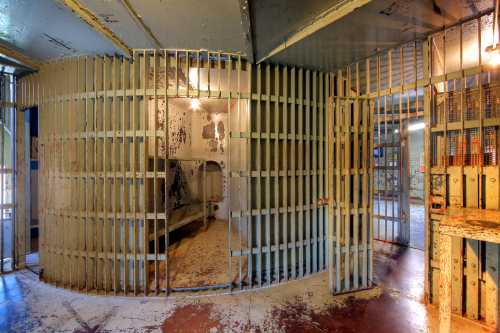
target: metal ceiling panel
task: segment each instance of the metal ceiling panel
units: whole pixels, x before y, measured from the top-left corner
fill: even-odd
[[[53,58],[99,53],[115,54],[120,53],[111,42],[105,39],[82,21],[63,5],[53,0],[15,0],[0,0],[0,41],[13,46],[28,56],[42,60]]]
[[[79,0],[84,5],[98,17],[100,21],[116,34],[121,40],[131,48],[154,48],[153,44],[147,37],[139,26],[134,21],[131,16],[123,5],[120,0],[111,1],[93,0]]]
[[[256,59],[260,59],[281,43],[288,37],[310,23],[320,14],[344,0],[255,0],[250,2],[251,21],[252,25],[254,40],[254,51]]]
[[[340,68],[353,61],[363,59],[373,54],[379,49],[387,49],[424,36],[431,32],[456,23],[468,17],[476,15],[493,7],[493,0],[374,0],[363,7],[357,9],[349,15],[284,50],[271,58],[272,62],[301,66],[326,70],[332,70]]]
[[[213,0],[209,1],[189,0],[147,0],[129,0],[135,10],[165,48],[198,49],[220,50],[226,52],[240,52],[246,56],[246,40],[241,21],[240,0]]]

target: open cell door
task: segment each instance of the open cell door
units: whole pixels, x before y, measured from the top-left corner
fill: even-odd
[[[360,98],[351,90],[345,93],[350,84],[350,78],[343,79],[341,71],[337,75],[332,99],[330,105],[328,133],[330,142],[329,149],[329,226],[328,230],[329,258],[329,280],[332,293],[342,293],[366,288],[371,286],[373,267],[372,268],[373,238],[372,200],[373,192],[372,188],[373,160],[373,104],[370,99]]]

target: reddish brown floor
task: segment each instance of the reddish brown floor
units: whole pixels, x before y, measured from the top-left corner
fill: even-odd
[[[35,274],[26,270],[0,276],[0,332],[190,332],[334,332],[387,333],[437,332],[437,308],[423,304],[424,270],[424,253],[415,249],[407,249],[376,242],[375,269],[376,288],[355,293],[333,296],[328,292],[328,275],[323,273],[270,288],[227,295],[174,295],[168,298],[91,296],[62,289],[39,282]],[[455,316],[452,321],[453,333],[493,332],[475,323]]]
[[[376,297],[366,298],[367,297],[348,296],[343,304],[318,305],[297,297],[272,306],[261,321],[227,321],[225,314],[218,312],[212,303],[190,304],[176,308],[172,315],[166,319],[162,326],[163,332],[207,332],[211,330],[215,332],[223,328],[236,331],[273,332],[277,331],[290,333],[301,332],[378,333],[437,332],[437,307],[424,304],[424,254],[420,250],[399,247],[385,243],[376,242],[376,253],[374,262],[376,283],[382,292]],[[473,322],[460,318],[453,318],[453,333],[493,332]]]

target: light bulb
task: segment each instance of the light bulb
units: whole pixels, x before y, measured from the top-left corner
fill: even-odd
[[[200,109],[201,104],[199,99],[191,99],[191,105],[190,103],[191,109],[196,110]]]
[[[488,64],[492,66],[496,66],[500,65],[500,44],[496,44],[498,45],[493,45],[489,46],[486,48],[486,52],[488,55]]]

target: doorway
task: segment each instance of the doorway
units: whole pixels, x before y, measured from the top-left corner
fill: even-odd
[[[424,131],[425,125],[422,119],[417,118],[411,121],[408,126],[408,153],[409,189],[410,227],[410,246],[424,251],[425,234],[424,236],[425,224],[424,187],[424,174],[425,170],[424,149]]]
[[[15,268],[14,257],[14,172],[14,152],[15,138],[14,134],[15,114],[14,102],[15,98],[15,80],[13,75],[5,73],[0,73],[0,274],[11,271]]]
[[[39,245],[39,226],[38,209],[39,205],[38,198],[38,171],[39,167],[38,160],[38,107],[32,107],[24,110],[24,123],[25,135],[24,155],[26,158],[25,168],[26,168],[26,193],[30,193],[26,197],[27,216],[26,223],[26,233],[27,237],[26,248],[26,266],[31,269],[38,271],[39,257],[38,253]]]

